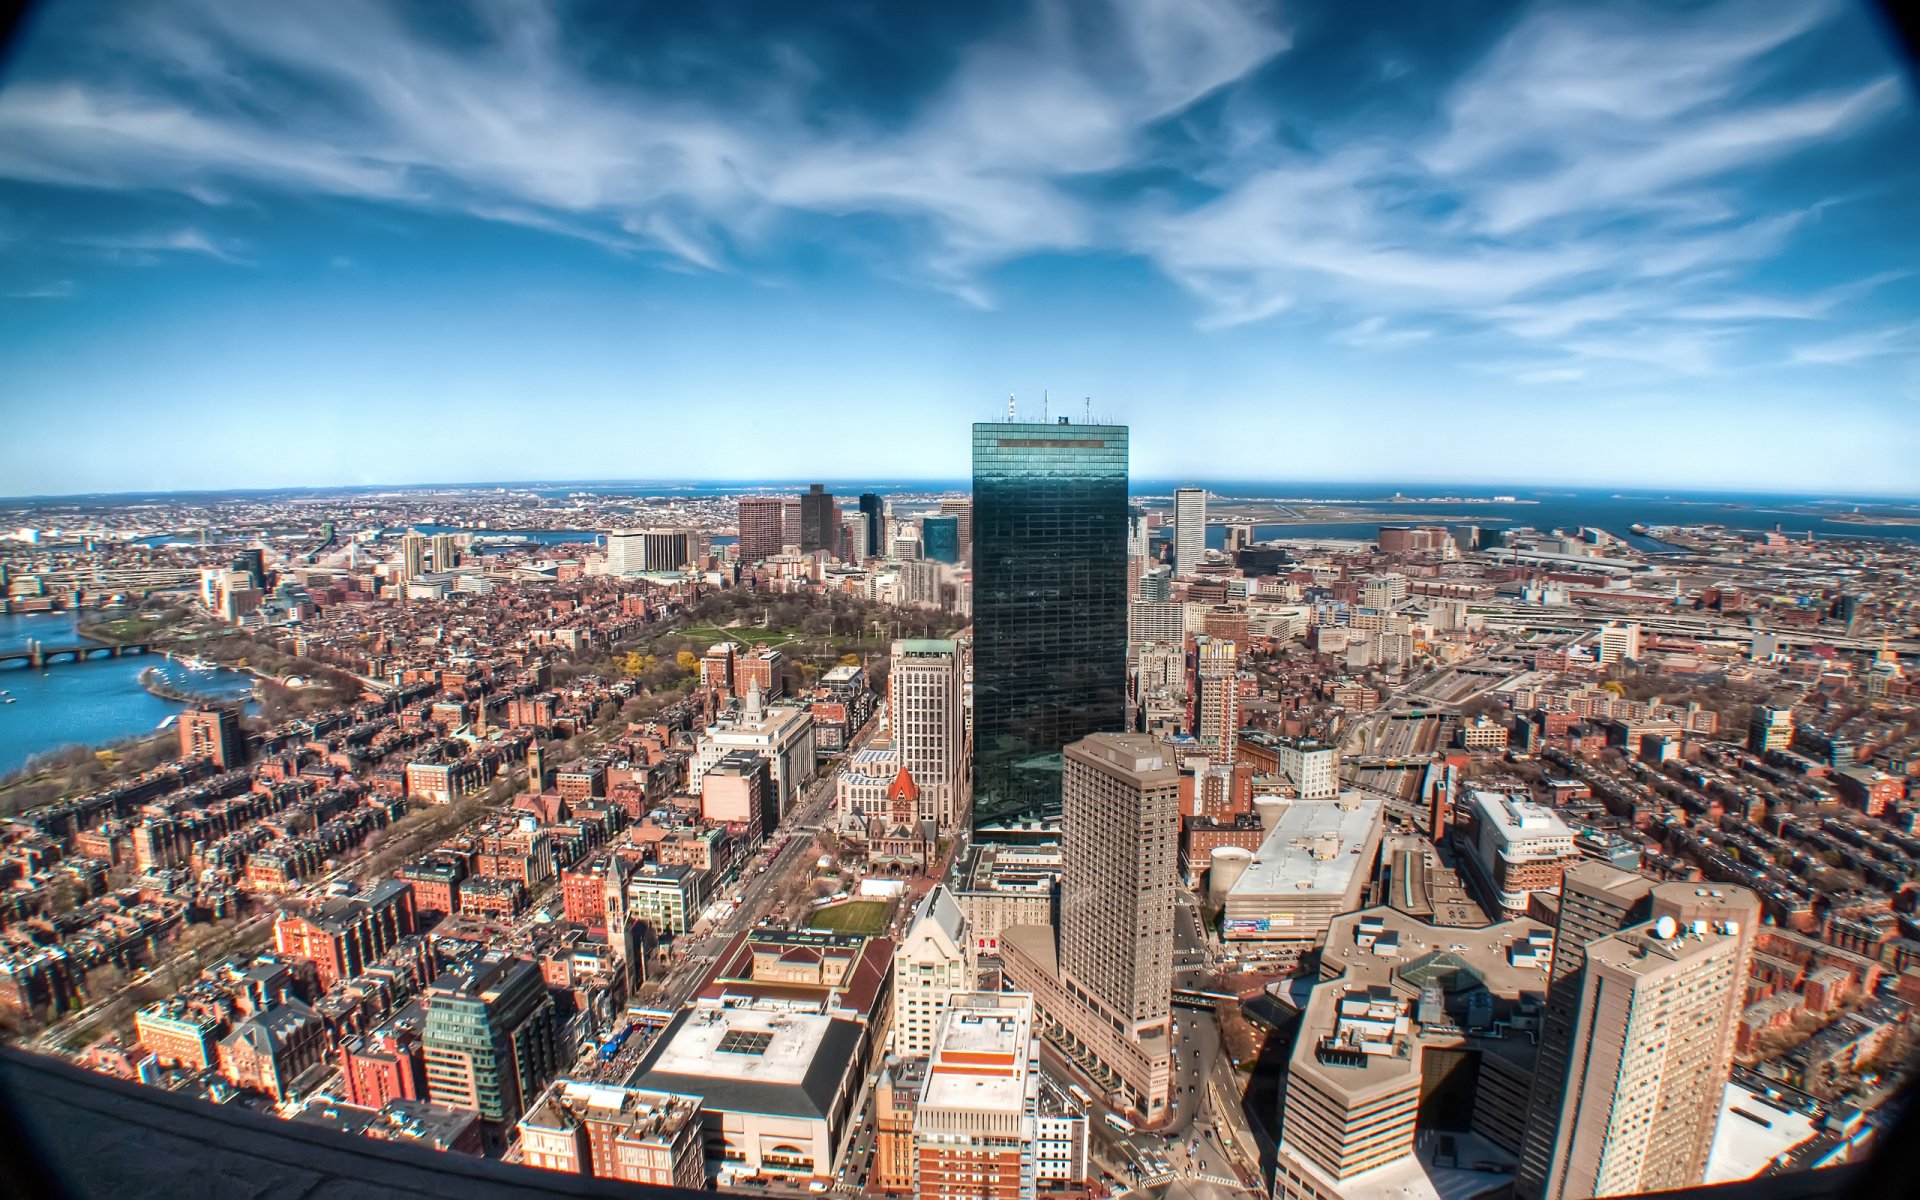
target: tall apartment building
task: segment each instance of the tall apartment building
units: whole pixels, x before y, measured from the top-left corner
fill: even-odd
[[[814,484],[800,498],[800,511],[801,529],[799,545],[804,554],[820,550],[833,551],[838,540],[840,525],[839,511],[833,494],[825,491],[823,485]]]
[[[1703,1181],[1734,1049],[1737,1021],[1744,1002],[1752,939],[1761,912],[1756,895],[1731,885],[1661,884],[1653,888],[1652,920],[1593,942],[1586,949],[1568,1072],[1544,1195],[1552,1200],[1612,1196],[1696,1186]]]
[[[1624,661],[1635,661],[1640,657],[1640,627],[1637,623],[1608,622],[1600,626],[1596,639],[1597,661],[1603,665]]]
[[[1039,1078],[1032,997],[1019,994],[978,992],[957,996],[942,1021],[914,1118],[912,1149],[916,1196],[921,1200],[1031,1200],[1037,1191],[1035,1151]]]
[[[953,640],[918,639],[893,642],[889,680],[889,723],[898,765],[906,770],[919,788],[920,819],[936,821],[943,832],[950,832],[964,819],[969,799],[964,693],[964,662],[958,644]]]
[[[930,891],[918,906],[894,956],[893,1052],[902,1057],[922,1057],[932,1054],[941,1021],[955,995],[975,990],[977,961],[967,921],[950,891],[943,884]]]
[[[1008,819],[1049,813],[1059,803],[1058,755],[1067,744],[1097,732],[1122,728],[1126,703],[1128,430],[1123,426],[1071,425],[1064,418],[1057,424],[983,423],[973,426],[974,822],[977,833]]]
[[[1558,1130],[1560,1107],[1566,1083],[1588,945],[1647,919],[1654,880],[1594,860],[1570,864],[1563,872],[1547,998],[1542,1017],[1539,1052],[1516,1176],[1516,1193],[1523,1197],[1539,1197],[1544,1186]]]
[[[1033,992],[1045,1019],[1057,1023],[1098,1062],[1119,1104],[1152,1125],[1167,1118],[1171,1096],[1170,1032],[1174,902],[1177,880],[1179,773],[1157,741],[1141,735],[1095,734],[1066,747],[1062,787],[1064,860],[1058,931],[1020,925],[1002,931],[1001,944],[1008,980],[1018,990]]]
[[[1150,642],[1183,647],[1186,637],[1185,605],[1176,602],[1161,600],[1137,599],[1128,607],[1129,643],[1134,646]]]
[[[534,963],[498,951],[445,970],[425,992],[426,1019],[422,1036],[429,1095],[433,1103],[474,1112],[496,1129],[513,1124],[565,1063],[555,1006]]]
[[[432,534],[430,549],[434,572],[450,571],[459,565],[460,558],[459,535],[448,533]]]
[[[1207,494],[1201,487],[1178,488],[1174,493],[1175,551],[1174,574],[1183,577],[1192,574],[1205,559]]]
[[[426,566],[430,541],[427,536],[409,530],[402,536],[400,548],[401,554],[402,579],[410,581],[426,573]]]
[[[1792,742],[1794,726],[1794,714],[1791,707],[1756,706],[1750,718],[1747,743],[1750,752],[1764,754],[1770,751],[1788,749]]]
[[[182,711],[178,716],[179,757],[183,758],[210,757],[217,766],[224,770],[236,768],[244,764],[247,758],[247,743],[236,709],[195,707]]]
[[[1235,757],[1238,732],[1241,724],[1241,709],[1236,645],[1233,641],[1202,636],[1196,639],[1194,681],[1193,733],[1200,743],[1202,751],[1217,763],[1231,763]]]
[[[738,554],[740,564],[751,564],[779,554],[788,543],[784,528],[785,499],[779,497],[751,496],[738,499],[738,527],[739,531]]]

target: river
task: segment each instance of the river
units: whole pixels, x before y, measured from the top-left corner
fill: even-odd
[[[138,682],[142,670],[156,666],[179,686],[197,692],[243,695],[251,689],[251,680],[243,674],[223,669],[193,673],[155,655],[73,663],[63,662],[42,670],[0,666],[0,748],[0,776],[16,771],[34,755],[74,744],[97,745],[152,731],[187,705],[154,697]],[[65,646],[81,642],[70,614],[0,614],[0,649],[13,652],[34,638],[48,646]]]

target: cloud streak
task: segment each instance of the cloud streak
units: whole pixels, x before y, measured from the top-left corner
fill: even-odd
[[[1281,132],[1297,116],[1263,89],[1262,76],[1306,69],[1274,11],[1242,0],[1039,0],[1018,18],[973,40],[898,113],[868,112],[822,95],[824,72],[803,46],[783,48],[770,70],[740,63],[703,90],[638,71],[616,72],[546,6],[483,6],[475,28],[424,28],[420,11],[355,0],[318,7],[178,0],[144,9],[107,36],[110,52],[61,57],[0,93],[0,179],[48,187],[178,195],[211,207],[254,188],[448,212],[586,241],[619,255],[695,272],[760,272],[802,221],[877,220],[898,240],[883,268],[983,308],[994,305],[994,268],[1021,257],[1057,252],[1140,255],[1193,299],[1205,330],[1311,318],[1357,352],[1427,353],[1457,338],[1504,340],[1522,382],[1571,382],[1619,365],[1693,375],[1727,368],[1740,337],[1759,323],[1827,324],[1876,285],[1872,280],[1777,295],[1750,278],[1803,234],[1816,201],[1756,203],[1748,177],[1887,123],[1904,99],[1883,67],[1817,77],[1787,71],[1782,52],[1840,18],[1836,0],[1731,0],[1689,13],[1558,3],[1529,8],[1430,103],[1384,117],[1316,119],[1310,137]],[[92,245],[143,262],[193,255],[243,263],[236,241],[189,228]],[[1846,338],[1823,338],[1790,362],[1835,363]],[[1373,66],[1388,90],[1415,73],[1396,55]],[[46,38],[102,37],[85,15]]]

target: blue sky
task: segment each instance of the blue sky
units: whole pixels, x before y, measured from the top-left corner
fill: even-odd
[[[1133,426],[1133,471],[1143,477],[1559,482],[1912,494],[1920,492],[1920,126],[1908,85],[1866,11],[1839,0],[1736,0],[1721,4],[1239,3],[1222,0],[936,4],[443,4],[52,0],[15,51],[0,106],[0,494],[488,479],[964,476],[969,421],[996,418],[1016,391],[1023,413],[1098,414]]]

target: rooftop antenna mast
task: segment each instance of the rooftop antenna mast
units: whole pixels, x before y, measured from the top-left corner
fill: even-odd
[[[1014,423],[1016,419],[1015,400],[1015,394],[1010,390],[1007,408],[1007,423]]]
[[[1092,425],[1091,410],[1091,399],[1088,395],[1085,399],[1083,417],[1083,424]]]
[[[1049,413],[1050,392],[1046,389],[1043,389],[1043,415],[1042,424],[1046,423],[1050,420]]]

